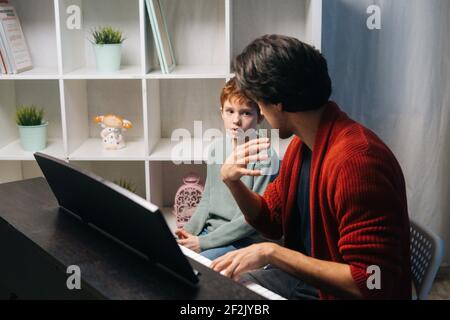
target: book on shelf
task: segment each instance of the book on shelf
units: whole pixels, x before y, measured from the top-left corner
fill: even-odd
[[[0,74],[7,74],[8,72],[6,66],[6,61],[3,57],[6,53],[3,49],[2,39],[0,35]],[[0,5],[4,3],[8,3],[8,0],[0,0]]]
[[[1,74],[6,74],[8,73],[7,68],[5,63],[5,59],[3,57],[4,54],[6,53],[3,48],[3,45],[1,37],[0,38],[0,68]]]
[[[162,73],[167,74],[171,72],[175,68],[176,64],[170,39],[164,14],[163,9],[159,0],[146,0],[146,5],[153,34],[154,41],[156,49],[162,72]]]
[[[10,4],[4,1],[0,1],[0,52],[3,63],[7,73],[19,73],[33,68],[30,54],[26,42],[21,26],[19,18],[13,5]]]

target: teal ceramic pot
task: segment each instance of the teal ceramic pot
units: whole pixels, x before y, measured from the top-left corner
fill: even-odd
[[[94,48],[96,60],[96,65],[97,71],[102,72],[111,72],[120,70],[121,60],[121,50],[122,44],[103,44],[105,45],[93,44]]]
[[[43,124],[35,126],[18,126],[21,143],[22,146],[25,151],[31,151],[33,152],[42,150],[46,148],[47,144],[47,140],[48,122],[43,123]]]

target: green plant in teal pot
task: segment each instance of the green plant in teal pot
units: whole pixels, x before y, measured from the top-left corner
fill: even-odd
[[[93,43],[96,60],[96,65],[97,71],[102,72],[111,72],[120,70],[121,60],[121,52],[122,44],[125,39],[121,31],[113,28],[109,26],[99,27],[92,31],[90,41]]]
[[[21,143],[23,149],[27,151],[33,151],[31,152],[39,151],[46,148],[47,142],[47,136],[48,122],[44,120],[44,110],[33,105],[28,106],[18,106],[16,113],[16,122],[18,126]]]

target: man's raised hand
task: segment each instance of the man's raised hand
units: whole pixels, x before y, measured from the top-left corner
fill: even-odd
[[[226,160],[221,169],[221,174],[223,182],[230,181],[237,181],[243,176],[261,176],[261,170],[253,170],[247,169],[247,164],[254,162],[267,160],[269,158],[266,150],[270,147],[269,138],[260,138],[258,139],[251,140],[244,144],[237,146]]]

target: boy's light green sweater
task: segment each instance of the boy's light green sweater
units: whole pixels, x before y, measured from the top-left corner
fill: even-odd
[[[223,182],[221,178],[220,171],[223,161],[218,164],[210,162],[221,152],[217,150],[223,150],[225,160],[232,151],[231,140],[228,136],[225,138],[216,140],[212,143],[208,153],[207,177],[202,198],[196,210],[191,219],[184,227],[186,231],[194,235],[199,235],[205,227],[208,231],[208,234],[199,236],[199,243],[202,251],[209,249],[228,245],[235,241],[247,237],[251,237],[257,240],[261,239],[256,230],[247,223],[242,213],[228,188]],[[271,158],[270,163],[251,163],[246,167],[253,170],[262,169],[267,170],[271,174],[255,177],[243,176],[241,180],[249,189],[262,195],[269,182],[273,180],[278,172],[279,164],[279,160],[275,152],[272,149],[268,151]]]

